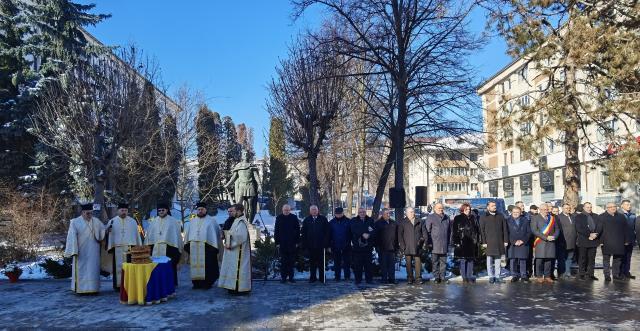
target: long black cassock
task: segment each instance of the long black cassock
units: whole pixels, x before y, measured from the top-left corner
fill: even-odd
[[[190,273],[194,288],[209,289],[219,277],[218,254],[219,250],[220,230],[219,226],[213,217],[207,215],[203,218],[197,217],[191,219],[189,223],[185,225],[185,243],[184,250],[189,253]]]
[[[152,247],[152,256],[166,256],[171,258],[172,268],[173,266],[175,284],[178,285],[177,267],[180,261],[181,253],[183,248],[182,237],[182,222],[170,216],[165,216],[164,218],[157,216],[155,218],[151,219],[149,228],[146,233],[145,244]]]

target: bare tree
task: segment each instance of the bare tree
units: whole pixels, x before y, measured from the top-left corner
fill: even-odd
[[[282,61],[277,69],[277,78],[273,79],[269,86],[270,94],[268,105],[268,110],[271,116],[279,119],[283,122],[287,141],[294,147],[303,152],[307,161],[311,204],[318,204],[320,200],[317,167],[317,159],[334,120],[343,110],[343,105],[346,92],[346,79],[344,69],[336,55],[328,47],[315,44],[308,39],[304,39],[289,49],[289,58]]]
[[[54,149],[70,164],[73,180],[74,193],[80,200],[91,200],[102,206],[101,215],[104,220],[109,216],[105,202],[125,199],[135,202],[143,200],[155,191],[166,171],[162,156],[157,157],[156,153],[162,153],[162,148],[156,148],[161,134],[160,116],[149,118],[152,110],[156,113],[161,112],[151,95],[156,93],[151,83],[156,79],[156,67],[143,60],[135,48],[131,47],[120,51],[120,57],[108,56],[97,58],[87,65],[79,65],[59,83],[51,84],[37,99],[37,109],[33,118],[33,134],[44,144]]]
[[[459,136],[471,130],[480,130],[479,112],[473,110],[475,91],[470,68],[465,59],[470,51],[477,49],[481,43],[467,29],[467,18],[475,5],[475,1],[425,0],[394,0],[368,1],[346,0],[294,0],[296,18],[313,5],[319,5],[331,12],[334,25],[342,27],[340,33],[332,35],[315,34],[316,41],[334,45],[339,54],[349,59],[357,59],[371,66],[357,76],[370,75],[380,76],[374,88],[368,86],[365,91],[376,97],[366,113],[372,120],[370,132],[389,141],[389,151],[376,192],[374,214],[379,210],[385,187],[392,165],[394,165],[394,187],[400,194],[404,194],[404,151],[414,142],[413,137],[429,135],[446,136]],[[401,215],[402,210],[398,207],[396,214]],[[479,121],[473,125],[474,116]]]

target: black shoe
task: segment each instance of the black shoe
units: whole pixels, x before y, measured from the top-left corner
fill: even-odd
[[[360,285],[361,283],[361,281],[357,280],[355,281],[355,285]]]
[[[528,277],[524,277],[523,276],[522,281],[526,283],[530,283],[530,278]]]
[[[514,283],[518,282],[520,279],[519,277],[512,277],[511,282]]]
[[[492,284],[496,283],[495,282],[495,278],[493,277],[492,277],[489,279],[489,283]]]
[[[619,281],[623,281],[627,279],[624,277],[617,276],[613,276],[613,279]]]
[[[287,280],[283,278],[283,279],[280,280],[280,283],[284,283],[283,284],[287,282]]]
[[[430,281],[427,279],[422,279],[422,277],[419,281],[419,284],[425,284]]]
[[[407,282],[408,285],[410,285],[414,284],[415,281],[413,279],[409,279]]]
[[[636,279],[636,277],[630,274],[627,274],[626,277],[630,279]]]
[[[296,281],[292,278],[288,280],[290,284],[291,283],[296,283]]]
[[[335,282],[339,282],[342,280],[339,278],[335,278]]]
[[[391,284],[395,285],[399,283],[395,280],[390,280],[386,283]]]
[[[476,281],[476,279],[475,278],[471,278],[470,281],[471,283],[475,283]]]
[[[605,282],[611,282],[611,280],[612,280],[610,276],[605,276]]]
[[[314,283],[318,280],[314,278],[313,278],[311,279],[309,279],[309,283]]]
[[[442,283],[442,280],[440,278],[436,278],[435,281],[436,284],[438,284]]]
[[[589,276],[588,279],[594,281],[598,281],[599,279],[597,277],[593,276]]]

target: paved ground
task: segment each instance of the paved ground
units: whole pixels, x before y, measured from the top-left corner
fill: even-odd
[[[602,279],[598,282],[564,281],[548,286],[536,284],[509,284],[491,285],[485,282],[469,285],[459,283],[416,285],[376,285],[361,287],[346,283],[310,284],[303,282],[285,285],[272,281],[254,281],[254,290],[249,297],[232,297],[219,288],[206,291],[191,290],[184,271],[181,275],[183,280],[176,298],[164,304],[152,306],[126,306],[119,303],[117,294],[110,290],[111,282],[102,282],[103,294],[91,297],[78,297],[68,291],[69,282],[56,280],[26,281],[16,284],[0,281],[0,328],[124,328],[255,329],[368,329],[405,330],[426,329],[526,329],[537,328],[566,329],[640,329],[640,279],[627,282],[604,283]],[[640,254],[635,251],[633,272],[640,277]]]

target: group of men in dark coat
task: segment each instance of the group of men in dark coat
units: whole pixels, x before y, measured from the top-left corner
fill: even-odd
[[[310,215],[303,220],[301,229],[298,218],[290,212],[290,205],[284,205],[282,214],[276,217],[275,231],[274,238],[281,257],[281,282],[293,281],[293,265],[298,248],[302,248],[309,258],[310,268],[310,282],[325,282],[326,253],[332,254],[336,281],[350,280],[352,269],[356,284],[360,284],[364,280],[368,283],[373,283],[372,257],[373,249],[377,250],[379,256],[383,281],[395,283],[395,255],[398,249],[397,226],[394,220],[389,218],[389,210],[383,210],[382,215],[376,223],[367,215],[365,208],[360,208],[356,217],[350,219],[344,215],[344,209],[339,207],[334,210],[335,217],[329,222],[326,217],[319,214],[318,206],[312,205],[310,209]]]
[[[298,220],[287,205],[276,219],[275,239],[282,257],[282,281],[293,280],[293,262],[299,245],[308,253],[311,267],[310,282],[323,281],[327,251],[332,254],[336,280],[350,280],[352,269],[357,283],[372,281],[372,254],[374,247],[378,254],[383,282],[395,283],[395,258],[398,251],[404,256],[408,283],[424,283],[421,258],[425,252],[430,251],[435,283],[445,282],[448,248],[453,247],[454,257],[459,263],[463,282],[475,282],[474,262],[480,254],[480,247],[484,248],[490,283],[503,283],[501,275],[502,256],[506,257],[513,282],[528,281],[533,274],[540,283],[551,283],[557,279],[553,275],[557,261],[558,278],[571,279],[571,266],[577,256],[579,278],[597,280],[593,272],[597,246],[602,246],[605,281],[636,278],[629,273],[630,256],[640,234],[638,220],[631,211],[629,200],[623,200],[620,213],[614,203],[608,203],[606,212],[600,215],[594,214],[590,203],[584,202],[581,213],[573,213],[571,206],[565,203],[560,211],[553,212],[550,205],[531,206],[527,214],[520,201],[513,207],[509,216],[497,211],[496,203],[490,200],[484,214],[478,217],[469,204],[462,204],[459,215],[451,220],[440,203],[435,204],[432,213],[421,219],[416,217],[414,208],[405,208],[405,218],[397,222],[390,218],[389,210],[383,210],[380,218],[374,222],[362,207],[353,219],[346,217],[342,208],[335,208],[335,216],[330,222],[319,213],[316,206],[310,207],[310,215],[303,220],[301,232]]]

